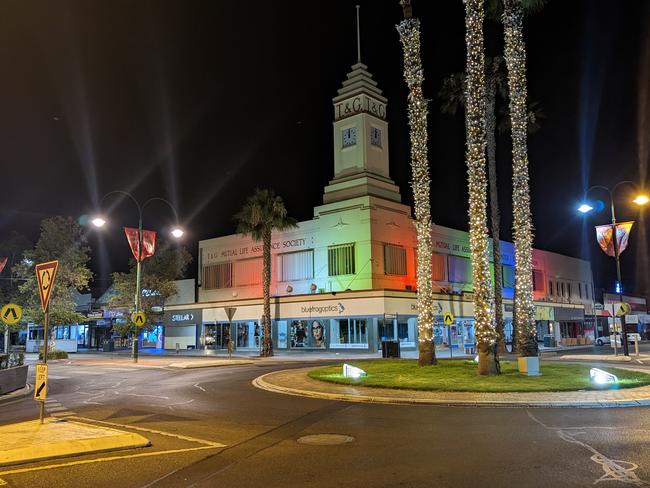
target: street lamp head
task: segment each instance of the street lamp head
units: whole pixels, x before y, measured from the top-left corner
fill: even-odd
[[[177,239],[181,238],[184,234],[184,231],[181,229],[177,227],[178,228],[174,228],[171,232],[172,236]]]
[[[99,216],[92,219],[91,223],[96,227],[100,228],[104,226],[106,224],[106,220]]]
[[[584,203],[580,205],[577,210],[582,213],[585,214],[593,210],[593,207],[586,203]]]
[[[650,202],[650,198],[646,195],[644,194],[639,194],[632,202],[638,205],[644,205]]]

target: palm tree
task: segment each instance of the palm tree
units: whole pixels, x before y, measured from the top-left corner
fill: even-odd
[[[523,37],[523,24],[524,6],[522,0],[503,0],[503,9],[502,20],[504,28],[505,46],[505,57],[508,70],[509,104],[513,160],[513,237],[515,249],[515,298],[516,310],[514,326],[517,332],[517,349],[520,356],[536,356],[538,351],[533,300],[532,269],[532,243],[533,239],[527,153],[527,113],[526,108],[527,92],[525,43]],[[542,4],[538,1],[528,0],[526,4]]]
[[[507,79],[502,58],[498,56],[493,58],[485,58],[486,96],[486,152],[487,158],[490,212],[490,228],[493,242],[494,292],[496,329],[498,338],[498,353],[507,353],[505,342],[503,310],[500,240],[500,215],[498,199],[496,148],[496,131],[503,133],[510,130],[510,124],[507,103]],[[455,115],[459,108],[465,106],[465,88],[466,72],[452,74],[445,79],[438,96],[441,100],[441,112]],[[529,102],[528,107],[528,133],[531,134],[540,128],[539,122],[544,115],[538,102]]]
[[[419,367],[437,363],[433,333],[434,316],[432,282],[432,251],[430,201],[430,179],[427,155],[427,102],[424,98],[422,90],[423,74],[420,51],[420,21],[412,17],[410,0],[401,0],[405,18],[397,26],[404,53],[404,77],[409,89],[408,102],[408,114],[410,130],[412,182],[411,184],[414,196],[415,220],[417,240],[417,273],[418,335]]]
[[[271,269],[271,237],[274,230],[286,230],[298,227],[296,220],[288,216],[282,198],[269,189],[256,189],[254,194],[248,198],[242,208],[234,217],[237,223],[237,232],[246,235],[250,235],[254,240],[263,242],[263,297],[264,301],[263,310],[263,329],[264,335],[261,356],[266,357],[273,355],[273,347],[271,333],[270,295]]]
[[[485,148],[486,144],[486,130],[485,121],[486,109],[483,34],[484,13],[482,0],[465,0],[466,38],[467,55],[465,93],[466,107],[465,114],[467,137],[467,146],[466,157],[468,176],[469,210],[470,223],[469,228],[473,274],[475,329],[479,359],[478,373],[482,375],[499,375],[499,366],[496,348],[497,337],[495,326],[493,291],[491,285],[487,224],[487,189]]]

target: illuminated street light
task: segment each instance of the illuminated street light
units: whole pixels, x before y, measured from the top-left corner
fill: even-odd
[[[176,222],[178,222],[178,214],[174,206],[166,199],[159,197],[150,198],[141,204],[131,193],[121,190],[117,190],[107,193],[101,200],[102,204],[108,196],[120,195],[131,200],[137,209],[138,220],[137,237],[137,247],[139,254],[143,248],[143,226],[142,224],[143,212],[152,202],[159,202],[168,206],[173,212]],[[141,312],[141,264],[142,258],[136,259],[136,286],[134,304],[134,313]],[[132,357],[134,362],[138,363],[138,334],[137,330],[133,333],[132,350]],[[99,228],[105,225],[106,221],[100,217],[96,217],[91,221],[93,225]],[[175,227],[171,233],[177,239],[183,236],[184,232],[179,227]]]
[[[650,198],[646,195],[640,194],[642,195],[638,195],[632,202],[638,205],[644,205],[650,202]]]
[[[96,217],[91,221],[94,226],[99,228],[103,227],[106,223],[106,220],[101,217],[97,216],[99,217]]]
[[[588,203],[584,203],[580,205],[577,210],[582,213],[585,214],[593,210],[593,207],[587,204]]]

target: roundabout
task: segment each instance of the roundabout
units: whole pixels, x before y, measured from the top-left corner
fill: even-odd
[[[467,382],[461,365],[451,365],[449,369],[460,368],[461,374],[455,373],[452,378],[440,382],[448,386],[427,387],[420,379],[394,373],[392,378],[384,372],[383,378],[374,364],[383,361],[361,362],[352,363],[368,370],[368,376],[360,379],[345,378],[335,371],[342,366],[313,367],[276,371],[255,378],[252,383],[255,387],[276,393],[341,401],[369,403],[488,407],[580,407],[587,408],[620,407],[650,405],[650,376],[643,371],[630,368],[607,368],[621,376],[621,386],[615,389],[584,389],[589,382],[582,379],[591,366],[568,364],[544,364],[541,377],[534,378],[518,377],[512,373],[511,368],[504,362],[506,373],[500,377],[484,378],[475,377],[474,384]],[[561,380],[561,375],[557,375],[558,368],[566,367],[567,374],[581,374],[575,381]],[[532,391],[536,381],[544,377],[544,371],[554,370],[554,375],[549,373],[546,382],[538,391]],[[394,387],[385,386],[397,379],[403,384],[416,384],[416,388]],[[390,370],[393,365],[384,362],[384,370]],[[500,385],[509,385],[499,391],[499,380],[504,379]],[[628,387],[636,381],[643,386]]]

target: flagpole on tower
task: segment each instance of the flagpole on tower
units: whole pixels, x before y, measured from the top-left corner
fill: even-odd
[[[357,30],[357,63],[361,63],[360,37],[360,5],[356,5],[356,18],[357,24],[356,22]]]

